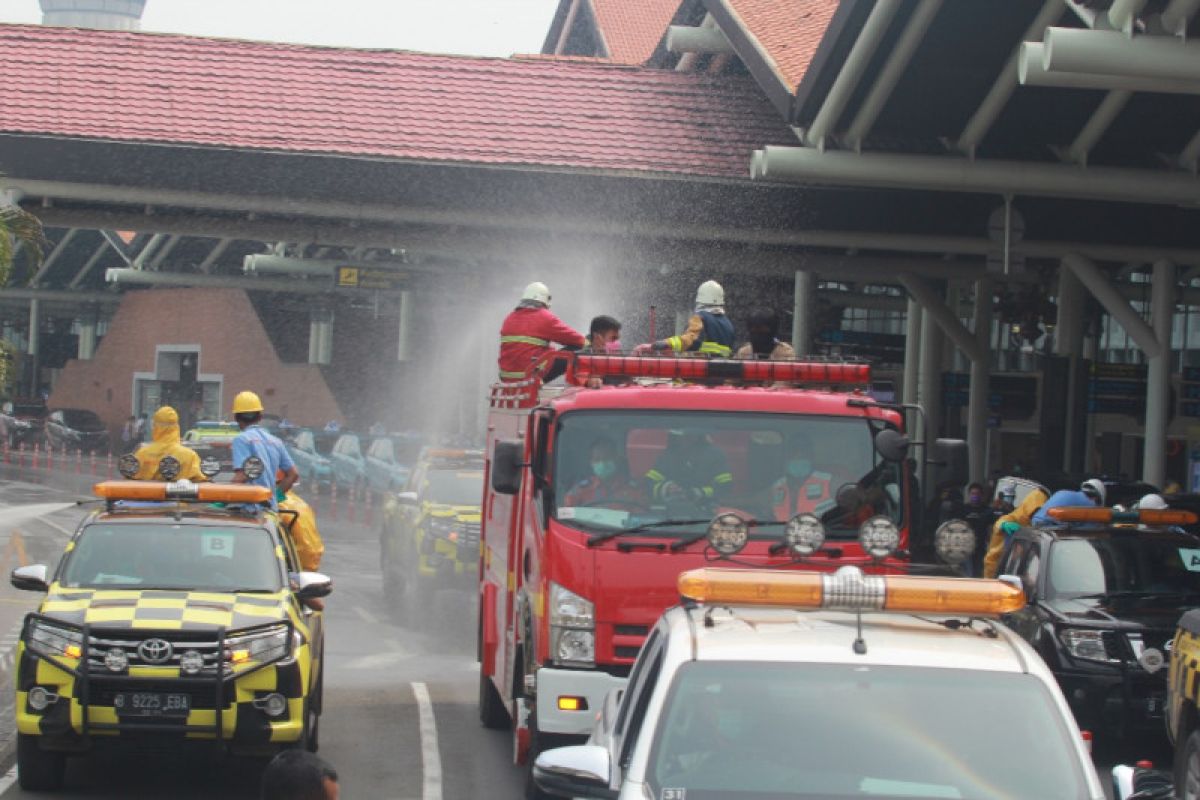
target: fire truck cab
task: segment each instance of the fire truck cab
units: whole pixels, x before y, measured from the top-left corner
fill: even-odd
[[[903,430],[903,409],[871,399],[867,364],[558,354],[545,358],[524,381],[497,384],[491,390],[482,521],[479,596],[480,716],[485,727],[513,727],[515,761],[524,763],[541,750],[586,738],[610,688],[622,686],[645,638],[664,610],[677,602],[676,579],[680,572],[709,564],[828,571],[850,564],[878,573],[906,559],[917,500]],[[564,387],[543,387],[539,376],[555,358],[568,361]]]

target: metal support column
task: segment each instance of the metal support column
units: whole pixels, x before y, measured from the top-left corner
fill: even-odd
[[[1063,464],[1068,472],[1080,471],[1086,458],[1086,453],[1076,456],[1086,443],[1076,441],[1076,431],[1079,426],[1078,418],[1080,392],[1085,389],[1079,385],[1079,367],[1083,354],[1084,322],[1086,295],[1084,286],[1069,268],[1062,266],[1059,271],[1057,293],[1057,318],[1054,347],[1055,355],[1069,359],[1068,389]]]
[[[929,451],[928,447],[938,437],[942,387],[941,373],[942,369],[943,333],[934,315],[925,308],[921,321],[920,372],[918,388],[918,399],[925,412],[926,427],[920,432],[920,440],[928,446],[921,451],[922,458],[927,458]],[[925,486],[930,488],[927,476],[932,470],[921,469],[923,493],[927,493]]]
[[[27,383],[28,389],[28,396],[32,397],[37,396],[40,385],[39,375],[40,369],[39,347],[40,343],[40,300],[36,298],[30,300],[29,309],[29,324],[27,354],[30,360],[29,362],[30,372]]]
[[[406,362],[411,360],[413,348],[411,343],[414,326],[413,312],[414,313],[413,291],[400,291],[399,306],[398,339],[397,362]]]
[[[97,338],[98,314],[95,310],[86,310],[79,319],[79,330],[77,356],[78,360],[91,360],[94,356]]]
[[[815,277],[813,273],[797,271],[795,275],[792,338],[793,347],[798,356],[805,356],[812,352],[813,313],[815,293]]]
[[[905,351],[903,381],[903,402],[907,404],[916,404],[918,400],[918,382],[920,363],[922,320],[923,314],[920,304],[910,297],[907,301]],[[922,432],[918,430],[914,430],[909,433],[917,438]]]
[[[310,312],[310,334],[308,363],[319,365],[326,365],[331,362],[333,313],[332,309],[323,305],[314,305]]]
[[[967,434],[969,455],[969,472],[971,481],[985,483],[987,479],[988,461],[987,439],[988,435],[987,423],[989,411],[988,402],[990,391],[990,370],[991,350],[990,345],[993,310],[993,292],[991,280],[984,278],[976,281],[973,314],[975,335],[985,358],[972,358],[970,366],[970,381]]]
[[[1158,260],[1153,266],[1153,280],[1151,290],[1151,323],[1160,348],[1156,355],[1149,357],[1144,445],[1143,481],[1162,487],[1165,479],[1166,442],[1168,419],[1168,403],[1170,390],[1171,344],[1176,292],[1176,269],[1173,263]]]

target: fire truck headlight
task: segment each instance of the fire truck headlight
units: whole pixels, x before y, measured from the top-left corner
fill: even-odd
[[[593,631],[573,630],[559,630],[555,650],[555,661],[561,664],[592,666],[595,661],[595,640]]]
[[[935,549],[939,558],[949,565],[958,565],[968,560],[974,552],[976,544],[974,531],[966,521],[954,519],[941,524],[935,532]]]
[[[736,554],[745,547],[748,537],[748,523],[740,516],[733,513],[718,514],[708,525],[707,537],[711,547],[722,555],[728,556]]]
[[[860,529],[859,541],[867,555],[875,559],[882,559],[892,554],[899,546],[899,530],[891,519],[880,514],[864,522]]]
[[[594,627],[594,606],[592,602],[568,590],[556,583],[551,583],[550,588],[549,608],[550,624],[555,626],[590,629]]]
[[[819,550],[825,542],[825,527],[815,515],[807,513],[801,513],[791,518],[787,524],[784,533],[785,540],[794,553],[801,556],[811,555]]]

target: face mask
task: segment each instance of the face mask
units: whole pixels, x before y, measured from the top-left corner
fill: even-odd
[[[619,354],[622,350],[622,346],[620,340],[614,340],[606,343],[604,348],[607,353],[612,354]]]
[[[808,476],[812,470],[811,462],[806,459],[793,459],[788,462],[786,466],[787,472],[790,477],[798,479]]]
[[[593,462],[591,466],[594,474],[602,480],[607,480],[616,474],[617,468],[615,462],[611,461],[601,461],[599,462]]]
[[[983,496],[977,493],[973,493],[969,495],[968,501],[972,505],[981,505],[983,501]]]
[[[749,338],[753,352],[767,354],[774,350],[775,344],[775,337],[770,334],[754,334],[752,333]]]

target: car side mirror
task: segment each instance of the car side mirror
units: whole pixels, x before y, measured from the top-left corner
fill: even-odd
[[[516,494],[520,489],[521,485],[524,450],[524,442],[520,440],[500,440],[495,443],[490,475],[492,487],[495,492],[508,495]]]
[[[877,453],[886,461],[896,463],[904,461],[907,456],[910,445],[909,437],[892,428],[884,428],[877,433],[874,438],[874,446]]]
[[[294,579],[297,587],[295,593],[298,599],[303,600],[328,596],[333,591],[333,584],[332,579],[322,573],[312,572],[302,572],[295,574]]]
[[[1007,584],[1015,588],[1022,590],[1026,595],[1026,601],[1032,599],[1032,593],[1027,588],[1024,581],[1020,576],[1012,574],[1002,574],[997,576],[997,580]]]
[[[554,795],[577,798],[617,798],[619,793],[611,788],[611,759],[607,748],[596,745],[582,745],[551,749],[538,756],[533,767],[533,778],[539,788]]]
[[[12,571],[10,579],[12,586],[20,590],[39,591],[45,591],[49,589],[48,570],[47,565],[37,564],[17,568]]]

